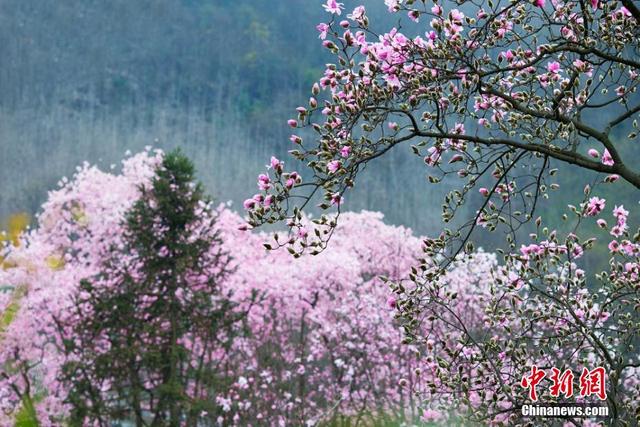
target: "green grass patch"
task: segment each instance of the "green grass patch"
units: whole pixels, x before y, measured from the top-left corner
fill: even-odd
[[[38,427],[39,425],[35,408],[33,400],[30,396],[26,396],[22,402],[21,408],[16,415],[15,420],[15,427]]]

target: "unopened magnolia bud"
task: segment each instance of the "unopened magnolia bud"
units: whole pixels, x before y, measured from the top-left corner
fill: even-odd
[[[332,50],[336,50],[337,48],[337,47],[332,41],[326,40],[323,42],[323,46],[328,49]]]
[[[455,163],[463,160],[463,156],[460,154],[456,154],[449,160],[449,164]]]
[[[397,304],[397,303],[396,299],[392,296],[388,298],[387,305],[391,308],[396,308]]]

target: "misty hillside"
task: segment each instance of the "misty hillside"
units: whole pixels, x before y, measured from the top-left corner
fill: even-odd
[[[237,204],[255,191],[255,177],[272,153],[285,157],[289,148],[287,120],[297,105],[306,101],[311,84],[321,75],[325,61],[330,59],[321,46],[314,26],[325,17],[319,4],[314,7],[299,0],[263,1],[75,1],[47,3],[31,0],[10,0],[0,3],[0,29],[2,33],[0,79],[0,178],[4,184],[0,199],[0,217],[18,211],[36,212],[46,193],[63,176],[69,176],[81,161],[98,162],[106,168],[119,161],[127,150],[135,152],[148,145],[161,148],[180,147],[195,160],[201,177],[220,201],[232,200]],[[357,210],[364,208],[384,211],[389,221],[435,232],[438,227],[428,227],[439,218],[439,209],[426,194],[403,191],[423,184],[424,176],[420,160],[407,153],[395,153],[392,158],[382,160],[383,174],[369,174],[370,182],[348,198],[348,209]],[[369,2],[371,15],[386,16],[383,2]],[[426,213],[417,217],[415,209]]]
[[[44,2],[33,0],[5,0],[0,3],[0,54],[3,59],[0,69],[0,178],[4,186],[0,196],[0,218],[19,211],[36,213],[46,194],[62,176],[70,176],[81,162],[97,163],[106,169],[120,161],[126,151],[137,152],[148,146],[167,149],[179,146],[195,161],[200,177],[219,201],[233,200],[235,206],[256,191],[255,178],[273,153],[284,158],[291,147],[286,121],[297,106],[306,102],[310,86],[321,74],[330,57],[322,47],[314,25],[326,18],[319,2],[296,0],[227,0],[209,1],[187,0],[97,1],[75,0]],[[376,162],[377,172],[365,171],[366,178],[346,199],[347,210],[369,209],[383,211],[388,222],[410,226],[420,233],[437,233],[442,229],[440,203],[445,189],[426,185],[424,164],[406,146],[398,149]],[[370,16],[390,27],[397,18],[387,13],[383,1],[365,1]],[[559,213],[564,203],[553,207]],[[566,200],[575,202],[571,193]]]

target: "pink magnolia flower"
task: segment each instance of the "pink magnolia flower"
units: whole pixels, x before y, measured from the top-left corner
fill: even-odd
[[[579,59],[573,60],[573,64],[577,71],[583,72],[587,74],[588,76],[592,76],[592,65],[587,62],[583,61]]]
[[[556,61],[553,61],[547,64],[547,69],[550,73],[554,74],[558,74],[561,70],[561,68],[560,64]]]
[[[341,162],[337,160],[331,160],[327,165],[327,169],[328,169],[330,173],[334,173],[339,170],[341,166]]]
[[[339,3],[335,0],[327,0],[325,5],[323,5],[323,7],[328,13],[340,15],[343,8],[344,9],[343,3]]]
[[[545,0],[535,0],[535,5],[540,8],[543,8],[545,5]]]
[[[514,59],[515,55],[514,55],[512,50],[506,50],[508,51],[504,52],[504,58],[509,62],[510,62]]]
[[[507,279],[511,286],[517,289],[521,288],[524,284],[524,282],[518,273],[517,273],[513,271],[509,271],[507,275]]]
[[[507,33],[513,29],[513,24],[514,23],[509,20],[503,19],[505,20],[500,21],[500,26],[496,32],[499,38],[503,38]]]
[[[611,253],[615,253],[619,251],[620,247],[619,241],[613,240],[608,244],[608,248]]]
[[[395,74],[385,75],[385,79],[388,85],[393,88],[399,88],[401,87],[401,83],[397,75]]]
[[[595,216],[599,214],[605,208],[605,204],[606,200],[598,197],[593,197],[589,199],[586,210],[586,215],[591,216]]]
[[[462,20],[463,22],[465,16],[463,12],[462,12],[457,9],[453,9],[450,13],[450,16],[453,22],[462,23]]]
[[[271,156],[270,163],[270,165],[266,165],[268,169],[273,169],[277,171],[282,171],[283,165],[284,167],[284,162],[280,161],[280,160],[273,156]]]
[[[270,183],[270,179],[268,175],[264,174],[260,174],[258,178],[258,186],[260,190],[267,190],[271,187]]]
[[[324,23],[321,23],[316,26],[316,28],[320,33],[319,37],[320,39],[324,40],[326,39],[329,28],[330,28],[328,24]]]
[[[436,147],[431,146],[427,151],[429,154],[423,158],[425,164],[426,164],[430,166],[434,166],[439,163],[442,154],[442,150]]]
[[[535,244],[531,244],[529,245],[522,245],[520,249],[520,251],[523,257],[528,260],[531,255],[535,255],[539,253],[541,251],[541,247],[539,245]]]
[[[574,258],[579,258],[583,255],[584,251],[581,245],[575,245],[572,249],[572,251],[571,252]]]
[[[436,421],[442,418],[442,414],[439,412],[435,410],[429,409],[425,409],[423,412],[421,419],[424,421],[428,422],[432,421]]]
[[[588,151],[588,155],[593,158],[598,158],[599,156],[599,152],[597,150],[593,149],[589,149]]]
[[[243,206],[245,210],[249,210],[254,209],[256,205],[256,201],[252,199],[247,199],[243,202]]]
[[[400,0],[384,0],[385,5],[388,7],[388,11],[391,12],[396,12],[399,8],[399,6]]]
[[[618,224],[611,228],[610,234],[615,237],[619,238],[620,237],[626,232],[627,226],[625,225],[620,225]]]
[[[614,161],[610,153],[606,148],[605,150],[602,157],[602,163],[609,166],[613,166],[614,165]]]
[[[343,146],[340,150],[340,155],[344,158],[348,157],[350,155],[351,151],[351,146]]]
[[[618,219],[618,223],[625,222],[629,214],[629,211],[625,210],[623,205],[619,205],[621,206],[615,206],[613,210],[613,215]]]
[[[626,240],[624,240],[622,245],[622,249],[626,255],[631,256],[636,256],[640,255],[640,245],[631,243],[630,241]]]
[[[547,75],[539,75],[537,77],[542,87],[547,87],[549,82],[549,77],[548,79]]]
[[[344,202],[344,198],[339,194],[341,193],[335,193],[331,195],[331,204],[334,205],[338,206],[342,204]]]
[[[351,14],[347,15],[347,17],[355,21],[361,21],[365,17],[366,11],[365,7],[362,5],[355,7]]]
[[[272,195],[267,195],[264,200],[263,205],[267,210],[273,203],[274,201],[274,196]]]

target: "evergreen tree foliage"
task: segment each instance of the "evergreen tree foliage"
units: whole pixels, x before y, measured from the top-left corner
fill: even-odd
[[[229,348],[243,316],[220,286],[230,273],[230,257],[224,249],[216,224],[216,216],[199,183],[194,183],[194,166],[179,150],[164,157],[149,188],[140,187],[140,197],[128,213],[121,235],[105,256],[102,272],[96,277],[82,281],[74,301],[73,314],[58,324],[64,338],[64,351],[67,358],[62,375],[70,390],[69,401],[72,407],[71,425],[83,425],[89,420],[97,425],[109,425],[114,420],[134,420],[136,425],[166,426],[195,425],[200,412],[217,411],[210,396],[218,380],[215,372],[218,360]]]

